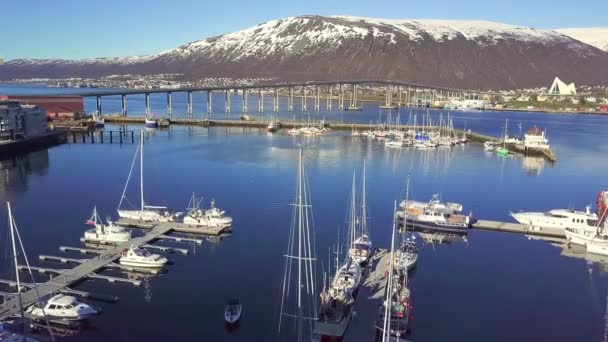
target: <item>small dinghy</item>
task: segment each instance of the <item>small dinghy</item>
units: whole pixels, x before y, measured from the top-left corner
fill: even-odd
[[[238,299],[233,299],[227,302],[225,309],[225,319],[226,323],[231,324],[236,324],[240,318],[241,316],[242,309],[242,305],[239,303]]]

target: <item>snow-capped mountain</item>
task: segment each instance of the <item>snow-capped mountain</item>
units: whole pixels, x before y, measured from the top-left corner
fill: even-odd
[[[269,21],[244,30],[189,43],[174,49],[152,55],[135,57],[90,59],[77,61],[55,60],[12,60],[0,66],[0,79],[20,77],[35,77],[98,76],[123,73],[135,74],[180,73],[187,79],[206,77],[272,77],[284,80],[306,80],[372,78],[395,79],[446,86],[480,88],[507,88],[545,85],[556,76],[575,83],[594,84],[605,82],[608,77],[608,53],[558,32],[484,21],[379,19],[344,16],[300,16]]]
[[[594,27],[592,28],[570,28],[560,29],[554,30],[560,33],[595,47],[604,51],[608,52],[608,27]]]

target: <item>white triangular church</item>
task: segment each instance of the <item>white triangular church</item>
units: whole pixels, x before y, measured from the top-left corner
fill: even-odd
[[[576,90],[575,85],[574,83],[566,84],[557,77],[556,76],[550,88],[549,93],[551,95],[576,95]]]

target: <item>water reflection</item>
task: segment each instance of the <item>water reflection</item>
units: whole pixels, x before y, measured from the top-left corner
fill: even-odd
[[[49,154],[47,149],[27,153],[26,154],[13,157],[8,159],[0,160],[0,194],[9,199],[11,194],[25,192],[28,188],[28,176],[41,176],[47,173],[49,166]]]
[[[533,176],[539,176],[544,168],[545,166],[546,160],[544,157],[532,156],[523,156],[522,163],[522,167],[526,174]]]

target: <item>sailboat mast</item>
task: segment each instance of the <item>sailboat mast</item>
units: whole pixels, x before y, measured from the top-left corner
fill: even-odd
[[[391,307],[393,283],[393,272],[395,235],[396,219],[394,214],[393,221],[391,240],[391,249],[390,256],[389,273],[386,290],[385,313],[383,325],[383,330],[382,341],[387,342],[390,335],[390,319],[389,319],[392,308]],[[393,212],[396,213],[396,200],[394,203],[394,208]]]
[[[302,342],[303,338],[303,326],[304,322],[302,302],[302,254],[303,232],[303,198],[302,194],[303,190],[303,171],[302,158],[303,152],[301,148],[299,152],[298,175],[298,249],[298,318],[298,328],[297,330],[298,342]]]
[[[14,225],[14,221],[11,209],[10,202],[7,202],[8,215],[9,221],[10,233],[13,252],[14,265],[15,269],[18,297],[18,302],[21,315],[21,319],[24,320],[24,313],[22,299],[20,280],[19,274],[17,252],[15,240]],[[24,328],[25,330],[25,325]]]
[[[356,237],[355,238],[356,232],[355,234],[356,222],[356,194],[355,183],[356,177],[355,172],[353,172],[353,176],[351,196],[350,215],[350,220],[349,224],[350,232],[349,230],[350,236],[350,248],[353,248]]]
[[[366,212],[366,162],[365,158],[363,162],[363,166],[362,193],[362,198],[361,219],[361,234],[367,234],[369,235],[367,231]]]
[[[140,189],[141,207],[141,211],[143,211],[145,206],[144,201],[144,191],[143,170],[143,163],[144,143],[144,132],[145,131],[141,130],[140,135]]]

